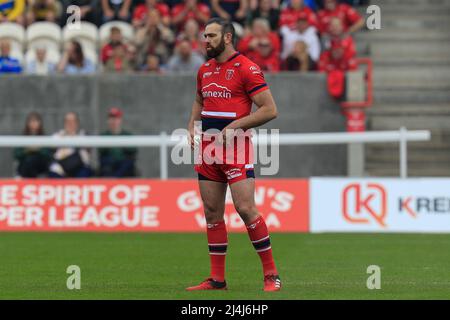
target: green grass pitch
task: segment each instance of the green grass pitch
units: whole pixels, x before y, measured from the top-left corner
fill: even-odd
[[[246,234],[230,234],[227,261],[227,274],[228,290],[211,292],[186,292],[183,288],[201,282],[209,273],[209,258],[207,252],[206,238],[204,234],[113,233],[0,233],[0,299],[450,299],[450,235],[398,234],[272,234],[272,243],[274,254],[283,282],[282,292],[262,293],[262,275],[260,262]],[[66,286],[67,275],[66,270],[69,265],[78,265],[81,269],[81,290],[68,290]],[[367,290],[366,280],[370,275],[366,273],[368,265],[378,265],[381,269],[381,290]]]

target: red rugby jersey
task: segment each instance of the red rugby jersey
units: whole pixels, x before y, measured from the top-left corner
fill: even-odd
[[[215,59],[211,59],[200,67],[197,76],[197,92],[203,99],[203,106],[201,114],[203,123],[208,122],[207,128],[215,128],[220,130],[233,120],[241,118],[250,114],[252,105],[251,97],[258,93],[268,89],[264,76],[257,64],[238,52],[237,52],[226,61],[222,63],[217,63]]]

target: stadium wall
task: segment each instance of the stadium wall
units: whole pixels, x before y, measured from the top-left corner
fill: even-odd
[[[27,76],[16,76],[0,77],[0,94],[2,98],[0,109],[0,135],[21,134],[27,112],[35,110],[43,115],[46,132],[50,134],[62,128],[64,114],[69,111],[77,111],[80,115],[82,127],[90,134],[97,134],[106,128],[106,115],[109,107],[118,106],[124,110],[124,127],[130,129],[136,134],[159,134],[162,130],[170,134],[175,128],[185,128],[187,123],[194,96],[196,83],[195,76],[122,75],[72,76],[56,75],[51,77]],[[279,129],[281,133],[324,132],[345,131],[345,121],[340,112],[339,106],[327,95],[325,75],[319,74],[282,74],[268,75],[267,79],[279,108],[279,118],[263,127]],[[285,146],[280,149],[280,169],[278,177],[338,176],[346,175],[346,146]],[[159,150],[155,148],[144,148],[139,150],[138,165],[142,177],[159,177]],[[0,149],[1,162],[0,177],[10,177],[14,174],[12,149]],[[191,167],[171,165],[169,167],[169,177],[195,177],[194,172]]]

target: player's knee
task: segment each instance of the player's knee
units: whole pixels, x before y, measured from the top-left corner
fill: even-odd
[[[223,220],[223,210],[221,210],[218,208],[214,206],[209,206],[211,205],[204,204],[204,210],[205,216],[207,223],[215,223],[220,221]]]
[[[258,214],[256,207],[254,205],[244,204],[239,204],[235,205],[235,207],[236,210],[244,221],[246,221],[251,220],[254,216]]]

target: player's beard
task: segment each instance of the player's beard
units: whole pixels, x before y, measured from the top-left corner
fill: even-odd
[[[211,46],[209,50],[206,50],[207,56],[210,58],[215,58],[221,54],[225,50],[225,46],[224,37],[222,36],[221,40],[217,47],[215,47]]]

